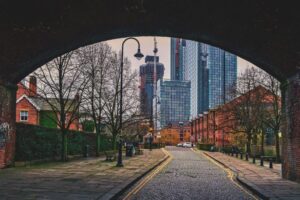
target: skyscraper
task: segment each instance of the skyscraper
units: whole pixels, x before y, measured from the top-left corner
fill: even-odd
[[[232,86],[235,86],[237,77],[237,60],[236,56],[221,49],[206,44],[193,41],[171,38],[171,73],[173,68],[183,69],[179,73],[182,71],[183,80],[191,80],[191,117],[194,117],[203,112],[216,107],[230,100],[230,96],[229,91]],[[179,66],[175,65],[177,60],[181,60],[184,62],[177,62]],[[177,77],[171,76],[171,78],[176,80]],[[184,41],[184,47],[182,44],[180,41]],[[174,51],[174,44],[177,45]],[[181,52],[180,49],[184,49]]]
[[[140,68],[140,98],[141,106],[140,111],[141,109],[141,114],[150,119],[153,111],[153,103],[152,105],[153,97],[153,83],[154,63],[154,56],[146,56],[145,59],[145,64],[141,65]],[[159,58],[157,55],[156,60],[157,64],[156,65],[156,74],[157,80],[162,79],[164,74],[164,65],[161,63],[159,63]]]
[[[229,90],[236,85],[237,77],[237,60],[236,56],[219,48],[208,45],[208,51],[207,64],[209,68],[209,103],[208,108],[214,108],[227,102],[231,100]]]
[[[185,58],[185,68],[184,70],[186,75],[185,80],[191,80],[191,116],[197,116],[197,114],[201,113],[206,110],[208,110],[209,96],[208,89],[209,89],[208,85],[209,81],[208,79],[209,71],[207,64],[207,45],[192,41],[188,40],[186,41]]]
[[[175,38],[171,38],[171,63],[170,61],[171,67],[171,80],[184,80],[184,76],[185,76],[184,72],[184,68],[185,62],[184,63],[185,57],[185,51],[186,41],[183,39]]]
[[[183,123],[188,121],[190,116],[190,81],[170,80],[159,80],[157,87],[157,95],[159,101],[157,105],[157,111],[158,115],[157,122],[158,128],[160,129],[171,123],[172,124],[177,124],[182,121]]]

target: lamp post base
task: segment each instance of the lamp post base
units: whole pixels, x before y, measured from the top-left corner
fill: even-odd
[[[117,163],[116,167],[123,167],[125,166],[121,163]]]
[[[118,160],[116,166],[117,167],[123,167],[124,166],[122,160],[122,142],[120,139],[118,150]]]

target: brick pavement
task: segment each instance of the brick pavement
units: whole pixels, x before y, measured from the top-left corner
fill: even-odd
[[[144,155],[135,156],[131,158],[124,157],[124,167],[122,168],[115,167],[116,162],[108,162],[104,161],[104,158],[90,158],[83,160],[74,161],[66,163],[53,163],[30,167],[12,168],[4,169],[0,170],[0,199],[53,199],[58,200],[62,199],[66,200],[71,199],[100,199],[104,197],[108,199],[121,190],[138,177],[143,174],[160,161],[164,159],[165,155],[162,150],[154,150],[152,151],[144,150]]]
[[[277,165],[274,169],[270,169],[266,167],[262,167],[252,164],[249,162],[217,152],[202,152],[205,154],[232,170],[237,176],[237,180],[254,192],[260,195],[264,199],[283,199],[285,200],[300,199],[300,184],[298,183],[287,180],[281,178],[280,171],[280,167]]]

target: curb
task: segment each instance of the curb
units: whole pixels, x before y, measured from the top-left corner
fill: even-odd
[[[170,157],[169,155],[165,155],[164,158],[160,159],[158,162],[141,174],[136,177],[135,177],[131,179],[125,183],[120,185],[121,186],[116,187],[103,196],[98,198],[100,200],[106,200],[108,199],[112,200],[116,200],[122,195],[131,187],[145,176],[152,171],[157,167],[160,165]]]
[[[248,181],[241,177],[239,175],[236,171],[232,169],[228,166],[222,162],[213,157],[205,152],[202,153],[204,154],[212,159],[226,168],[231,170],[234,174],[235,180],[243,186],[249,190],[260,198],[264,200],[268,200],[271,199],[267,196],[266,196],[261,192],[259,190],[254,184],[248,182]]]

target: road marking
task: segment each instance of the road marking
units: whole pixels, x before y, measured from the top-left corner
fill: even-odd
[[[172,161],[173,157],[168,151],[163,148],[162,151],[170,157],[164,162],[160,165],[148,175],[144,178],[122,199],[124,200],[129,200],[132,196],[137,194],[151,179],[161,171]]]
[[[227,176],[230,180],[232,182],[239,188],[247,194],[253,198],[257,200],[259,200],[259,198],[254,195],[242,186],[237,182],[236,181],[234,177],[235,177],[234,173],[230,169],[225,167],[208,156],[201,152],[197,151],[196,152],[193,148],[192,151],[198,154],[201,154],[202,155],[207,159],[219,167],[226,172]]]

